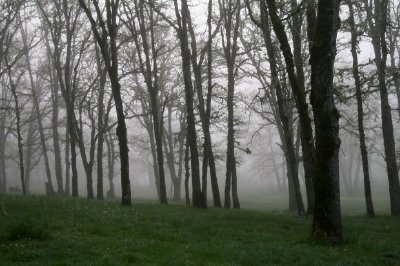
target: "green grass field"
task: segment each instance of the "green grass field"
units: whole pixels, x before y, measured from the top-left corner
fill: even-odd
[[[344,216],[343,221],[345,241],[343,245],[334,247],[324,243],[317,243],[310,239],[311,218],[299,219],[293,214],[282,211],[230,210],[210,208],[206,210],[199,210],[181,205],[162,206],[152,201],[136,201],[132,207],[121,207],[117,201],[106,201],[102,202],[58,197],[50,198],[39,196],[31,196],[25,197],[0,195],[0,265],[400,265],[400,217],[394,218],[387,215],[380,215],[373,219],[360,215]]]

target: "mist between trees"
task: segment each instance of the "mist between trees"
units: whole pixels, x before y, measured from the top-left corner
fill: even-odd
[[[328,237],[334,244],[342,241],[340,195],[365,197],[367,215],[374,217],[374,196],[389,196],[391,215],[400,215],[400,192],[397,162],[400,154],[395,144],[399,141],[400,87],[399,67],[400,61],[400,2],[392,0],[359,1],[303,0],[277,1],[273,0],[165,1],[96,1],[38,0],[34,1],[2,0],[0,7],[0,191],[4,193],[37,193],[56,194],[93,199],[120,198],[123,205],[131,205],[135,196],[157,198],[162,205],[174,201],[183,201],[198,208],[217,207],[240,208],[241,193],[284,193],[288,199],[288,207],[301,217],[313,215],[313,237]]]

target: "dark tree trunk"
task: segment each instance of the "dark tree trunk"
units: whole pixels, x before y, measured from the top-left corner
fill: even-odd
[[[165,148],[165,153],[167,161],[168,167],[170,171],[171,180],[174,188],[173,200],[178,201],[181,199],[181,181],[180,176],[177,175],[175,164],[174,147],[173,139],[172,134],[172,107],[170,104],[167,108],[168,111],[167,128],[164,130],[167,131],[166,134],[163,134],[163,140]]]
[[[109,190],[107,193],[107,197],[109,198],[113,198],[115,197],[115,193],[113,181],[114,175],[115,155],[115,151],[114,142],[111,137],[109,137],[106,133],[105,138],[105,139],[107,146],[107,152],[108,172],[109,186]]]
[[[119,142],[119,146],[121,169],[121,184],[122,194],[121,205],[131,205],[131,190],[129,176],[129,151],[128,146],[127,133],[123,103],[121,95],[121,87],[119,82],[118,67],[118,52],[117,41],[118,25],[117,20],[119,4],[119,0],[115,2],[107,0],[105,2],[107,13],[107,18],[104,20],[97,1],[91,1],[96,8],[97,20],[98,22],[105,27],[100,27],[101,33],[99,32],[96,20],[93,17],[91,11],[83,0],[79,0],[80,5],[83,9],[90,21],[93,33],[101,49],[101,52],[110,78],[113,98],[115,105],[117,117],[117,127],[116,132]]]
[[[6,116],[4,111],[0,109],[0,193],[6,193],[7,191],[7,178],[6,174],[5,155],[5,146],[7,137],[6,134]],[[3,90],[2,97],[2,99],[5,99],[5,90]]]
[[[349,18],[349,22],[351,30],[351,51],[353,59],[353,68],[352,70],[355,83],[358,117],[358,126],[360,147],[362,162],[364,177],[364,189],[367,215],[371,217],[375,216],[374,208],[372,200],[370,180],[369,170],[368,153],[365,139],[364,124],[364,119],[362,93],[362,87],[359,74],[358,67],[358,52],[357,54],[358,36],[357,31],[354,19],[354,12],[352,4],[349,0],[348,5],[350,14]]]
[[[190,205],[189,185],[190,172],[189,161],[190,160],[189,155],[190,149],[186,136],[185,147],[185,159],[184,157],[185,165],[185,195],[186,205]]]
[[[272,41],[271,35],[271,31],[268,20],[268,13],[266,6],[262,6],[262,21],[264,37],[270,65],[272,84],[275,90],[277,100],[279,117],[282,127],[283,136],[281,136],[287,165],[287,170],[289,190],[289,209],[293,208],[292,204],[293,204],[291,196],[295,197],[298,214],[300,216],[305,216],[305,210],[301,194],[295,151],[293,143],[293,133],[289,122],[289,118],[284,103],[285,100],[283,96],[282,88],[277,68],[276,50]],[[279,19],[276,14],[276,10],[273,8],[275,19]]]
[[[51,117],[52,124],[53,146],[54,156],[55,172],[57,184],[57,194],[63,194],[64,192],[63,186],[62,169],[61,157],[60,142],[58,130],[59,104],[59,84],[57,81],[57,76],[56,69],[51,65],[57,62],[54,60],[55,56],[51,50],[49,38],[49,27],[48,22],[46,23],[42,22],[43,29],[44,33],[44,38],[46,49],[46,55],[48,63],[47,69],[50,81],[51,90],[52,110],[52,119]]]
[[[194,207],[201,208],[207,208],[207,202],[202,191],[201,186],[199,164],[199,159],[197,143],[197,135],[193,101],[194,95],[191,73],[191,61],[190,63],[191,53],[189,48],[188,35],[188,31],[187,27],[189,18],[190,18],[188,5],[186,0],[181,0],[181,11],[180,13],[177,0],[174,0],[175,12],[179,28],[177,30],[180,41],[181,54],[182,60],[182,68],[184,80],[186,109],[187,113],[187,139],[190,149],[190,153],[192,184],[192,202]]]
[[[9,86],[11,87],[11,91],[13,96],[15,107],[16,123],[17,137],[19,156],[19,160],[20,176],[22,191],[23,195],[26,195],[26,190],[24,176],[25,178],[24,159],[24,155],[21,131],[21,125],[20,110],[19,101],[17,93],[17,89],[12,78],[11,69],[7,62],[6,62],[8,70]]]
[[[387,15],[388,5],[388,0],[374,0],[374,13],[372,16],[372,7],[368,6],[368,2],[366,0],[364,6],[367,10],[368,21],[371,32],[372,43],[374,48],[375,59],[378,75],[381,108],[382,122],[382,128],[385,154],[385,158],[387,169],[389,185],[389,191],[391,206],[391,214],[396,216],[400,214],[400,187],[397,163],[396,158],[395,144],[391,108],[389,103],[388,92],[386,84],[386,65],[388,50],[387,51],[386,34]]]
[[[230,0],[227,6],[221,4],[222,16],[224,16],[224,28],[225,30],[223,40],[224,57],[226,61],[228,76],[228,81],[227,88],[228,92],[227,97],[228,123],[227,147],[226,170],[225,200],[224,207],[226,208],[230,208],[231,204],[230,194],[232,189],[232,199],[234,208],[240,208],[237,190],[236,160],[235,155],[234,111],[234,93],[235,85],[236,61],[238,46],[237,42],[239,33],[240,15],[241,5],[240,1],[232,2]]]
[[[29,194],[30,192],[30,182],[32,162],[33,150],[35,143],[35,135],[36,131],[35,127],[34,114],[35,110],[33,105],[30,113],[32,114],[29,117],[28,127],[26,139],[26,143],[23,145],[26,147],[24,156],[25,164],[24,162],[25,171],[25,175],[24,177],[26,193]],[[50,189],[47,189],[48,185],[46,181],[46,194],[51,194],[51,193]]]
[[[65,147],[65,195],[70,196],[70,171],[71,167],[70,158],[70,137],[68,127],[66,127],[65,138],[66,138]],[[53,136],[54,138],[54,135]]]
[[[33,103],[33,107],[32,114],[35,114],[37,122],[42,150],[43,156],[45,163],[45,168],[47,180],[46,187],[46,191],[47,195],[54,194],[54,191],[50,169],[48,156],[47,151],[47,147],[45,139],[44,131],[42,123],[42,118],[40,110],[38,95],[37,96],[38,91],[36,85],[34,81],[30,58],[29,54],[29,50],[27,41],[27,37],[25,33],[25,29],[21,27],[21,33],[23,41],[26,64],[28,70],[29,78],[31,88]],[[29,188],[29,181],[30,169],[32,150],[32,145],[28,145],[27,151],[26,166],[26,176],[25,178],[27,191]],[[28,143],[33,137],[29,137],[31,129],[31,125],[29,125],[28,134]],[[33,130],[33,124],[32,127]]]
[[[140,69],[145,81],[150,99],[150,106],[153,123],[154,136],[155,140],[159,180],[159,199],[161,204],[168,204],[166,190],[163,151],[163,118],[160,112],[159,95],[158,74],[157,56],[158,50],[155,46],[154,25],[153,11],[152,9],[147,13],[145,10],[145,2],[142,0],[136,1],[135,2],[135,9],[139,26],[138,31],[136,28],[135,20],[131,18],[131,23],[128,24],[133,35],[140,64]],[[150,25],[146,25],[148,19]],[[149,17],[144,17],[146,13]],[[140,43],[139,36],[142,38]],[[143,59],[142,52],[145,54]]]
[[[314,208],[313,166],[315,149],[314,147],[311,120],[309,116],[308,107],[305,90],[302,54],[301,49],[301,30],[300,15],[296,12],[293,16],[293,24],[292,33],[293,37],[294,57],[293,56],[284,25],[278,16],[275,0],[267,0],[268,7],[270,11],[272,24],[275,32],[280,43],[282,52],[285,59],[287,73],[292,90],[295,96],[296,106],[298,110],[300,123],[299,125],[301,138],[305,177],[306,191],[307,191],[308,213],[312,213]],[[292,8],[294,11],[297,7],[296,1],[291,1]]]
[[[100,52],[96,44],[96,51],[97,71],[99,75],[99,83],[98,100],[97,129],[98,127],[97,140],[97,200],[104,200],[103,177],[103,168],[104,136],[105,132],[104,117],[105,108],[104,107],[104,97],[106,81],[106,72],[102,64]]]
[[[339,113],[334,103],[333,84],[333,77],[334,63],[336,52],[336,42],[337,32],[340,26],[339,9],[340,0],[320,0],[318,4],[317,20],[315,24],[307,25],[314,28],[314,36],[312,42],[310,63],[312,72],[311,79],[312,92],[311,93],[311,102],[313,109],[315,125],[316,139],[315,168],[315,207],[313,221],[313,236],[316,238],[325,238],[334,243],[340,243],[342,240],[342,231],[340,201],[339,180],[339,158],[338,153],[340,145],[339,130]]]
[[[71,183],[72,181],[71,191],[72,189],[72,197],[78,197],[78,173],[77,168],[76,149],[76,144],[74,131],[74,127],[72,125],[72,129],[70,126],[68,129],[70,148],[70,153],[71,159],[70,157],[71,162],[72,176]],[[69,125],[73,122],[69,121],[68,121],[67,125]],[[68,115],[67,114],[67,119],[69,119]]]
[[[207,71],[208,81],[207,86],[208,88],[206,101],[204,100],[203,93],[203,87],[202,64],[203,63],[206,50],[202,49],[199,57],[195,32],[194,30],[189,11],[188,24],[191,40],[191,56],[192,68],[194,73],[196,93],[197,93],[198,105],[204,140],[203,147],[202,183],[202,192],[207,199],[207,183],[208,167],[210,167],[210,172],[214,206],[217,207],[221,207],[221,203],[218,185],[215,165],[215,161],[212,148],[212,143],[210,129],[210,120],[212,89],[212,42],[213,36],[211,27],[212,5],[212,0],[210,0],[208,4],[208,33],[207,50],[208,54]]]

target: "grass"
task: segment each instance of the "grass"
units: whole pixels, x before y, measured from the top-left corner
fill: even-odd
[[[39,196],[31,196],[25,197],[0,195],[0,265],[291,265],[400,265],[400,218],[381,215],[373,219],[362,216],[343,216],[345,244],[335,247],[310,240],[311,219],[299,219],[289,213],[277,211],[231,210],[210,208],[206,210],[199,210],[181,205],[160,206],[154,202],[138,201],[131,207],[121,207],[118,202],[112,201],[101,202],[59,197],[50,198]]]

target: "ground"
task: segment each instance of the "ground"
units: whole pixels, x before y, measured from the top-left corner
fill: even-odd
[[[294,214],[279,210],[230,210],[210,208],[206,210],[199,210],[179,204],[161,206],[155,202],[136,200],[132,207],[121,207],[118,201],[99,201],[58,197],[31,196],[27,197],[0,195],[0,265],[400,265],[400,218],[382,214],[373,219],[360,215],[347,215],[352,212],[351,205],[360,206],[362,199],[344,201],[345,214],[343,221],[345,241],[343,245],[333,247],[326,243],[318,243],[310,239],[311,225],[311,217],[299,220]],[[255,209],[260,209],[260,205],[255,205]]]

